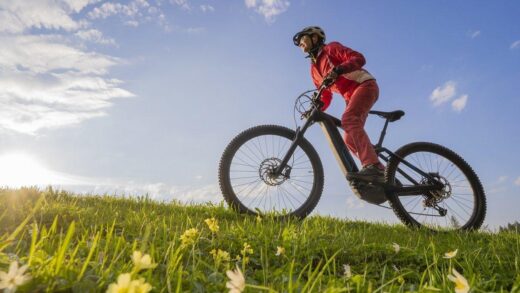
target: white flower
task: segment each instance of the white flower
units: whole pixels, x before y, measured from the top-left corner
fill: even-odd
[[[346,278],[350,278],[352,277],[351,268],[349,264],[345,264],[343,265],[344,271],[344,275]]]
[[[25,265],[19,268],[17,261],[12,261],[10,265],[8,273],[0,271],[0,289],[4,289],[3,293],[4,292],[8,293],[15,292],[18,286],[24,285],[28,281],[32,278],[29,274],[24,274],[28,267],[29,266]]]
[[[135,267],[136,271],[139,271],[143,269],[152,269],[156,267],[156,264],[153,263],[149,254],[144,254],[143,256],[142,252],[138,251],[134,251],[132,257],[131,257]]]
[[[450,259],[456,256],[458,251],[458,249],[456,249],[456,250],[448,252],[444,254],[443,258]]]
[[[398,253],[400,251],[400,247],[397,243],[393,243],[392,245],[393,247],[395,252]]]
[[[107,293],[120,293],[124,292],[145,293],[151,291],[152,287],[151,285],[145,282],[144,277],[137,280],[131,280],[131,273],[126,273],[118,276],[117,283],[110,284],[106,292]]]
[[[285,253],[285,248],[283,247],[277,246],[277,251],[275,255],[277,256],[284,255]]]
[[[127,292],[130,290],[131,284],[131,275],[130,273],[126,273],[118,276],[117,281],[117,283],[114,283],[110,284],[106,292],[109,293]]]
[[[458,272],[454,269],[453,270],[452,269],[453,275],[448,275],[448,279],[455,283],[455,292],[458,293],[465,293],[469,292],[470,287],[466,279]]]
[[[229,293],[238,293],[242,292],[245,288],[245,279],[241,271],[237,266],[235,271],[227,270],[226,274],[230,280],[226,283],[226,288],[230,289]]]

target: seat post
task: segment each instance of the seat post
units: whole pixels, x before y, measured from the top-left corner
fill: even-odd
[[[389,121],[390,120],[386,119],[385,124],[382,131],[380,136],[379,139],[378,143],[374,146],[377,148],[383,147],[382,146],[382,145],[384,138],[386,134],[386,131]]]

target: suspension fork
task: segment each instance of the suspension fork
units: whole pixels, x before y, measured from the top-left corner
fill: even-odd
[[[317,109],[314,109],[311,113],[303,126],[304,127],[297,127],[296,131],[295,136],[288,150],[279,166],[276,169],[273,174],[273,176],[277,177],[281,175],[283,171],[286,167],[288,163],[300,141],[303,137],[306,131],[314,122],[315,118],[317,114]]]

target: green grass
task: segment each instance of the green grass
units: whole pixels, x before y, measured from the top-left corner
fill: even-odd
[[[426,284],[443,292],[454,292],[454,284],[447,277],[454,267],[467,279],[473,292],[517,292],[520,286],[520,235],[510,233],[433,233],[422,230],[410,230],[404,226],[348,221],[325,217],[311,217],[302,221],[279,222],[270,218],[257,218],[237,214],[222,204],[184,205],[177,203],[158,203],[144,197],[126,198],[107,196],[76,196],[69,193],[50,190],[22,189],[16,190],[0,189],[0,270],[7,271],[11,261],[17,260],[22,264],[28,264],[32,280],[18,289],[22,291],[73,291],[77,292],[104,291],[122,274],[133,270],[131,256],[135,249],[151,255],[158,267],[142,271],[138,274],[153,286],[153,292],[224,292],[228,269],[241,268],[246,278],[246,292],[400,292],[415,291],[434,292],[424,289]],[[197,228],[200,233],[194,245],[182,247],[180,236],[189,228]],[[220,249],[230,253],[230,260],[217,263],[210,253],[213,249]],[[221,229],[213,234],[204,221],[212,217],[216,218]],[[457,257],[450,259],[443,258],[444,253],[458,249]],[[343,264],[351,265],[352,277],[345,278]],[[248,261],[244,261],[244,243],[248,243],[254,251],[245,255]],[[277,246],[285,247],[285,255],[276,256]],[[400,244],[400,251],[396,253],[391,243]]]

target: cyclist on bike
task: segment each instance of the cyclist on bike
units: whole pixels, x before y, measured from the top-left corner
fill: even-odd
[[[311,76],[316,87],[323,83],[331,86],[322,92],[321,101],[321,111],[326,110],[331,102],[333,91],[343,96],[347,104],[341,120],[345,135],[345,142],[350,151],[359,158],[363,167],[360,171],[349,175],[348,179],[359,179],[380,182],[384,182],[384,167],[379,160],[371,142],[364,128],[368,113],[378,98],[379,89],[375,79],[369,72],[362,68],[366,62],[363,55],[337,42],[325,43],[326,37],[324,32],[320,27],[312,26],[303,29],[294,35],[293,40],[294,44],[302,49],[303,53],[307,53],[311,61]]]

